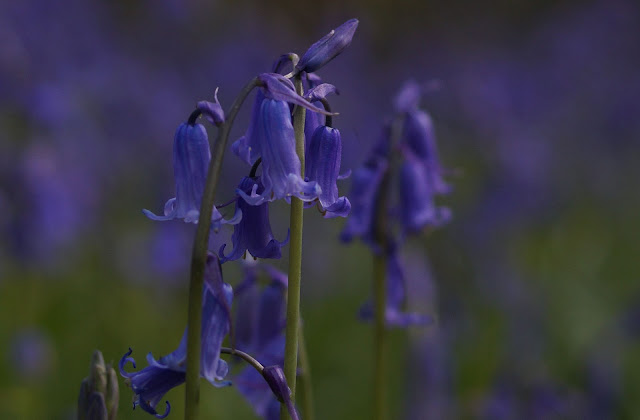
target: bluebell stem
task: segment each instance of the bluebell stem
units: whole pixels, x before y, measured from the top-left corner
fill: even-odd
[[[431,316],[414,313],[408,313],[404,311],[404,307],[407,297],[406,282],[404,273],[396,245],[390,244],[386,259],[386,299],[385,322],[388,327],[406,327],[414,325],[425,325],[432,322]],[[371,302],[367,302],[360,310],[360,316],[366,320],[371,320],[374,316],[374,309]]]
[[[173,162],[176,185],[176,197],[167,201],[164,208],[164,216],[158,216],[148,210],[143,210],[144,214],[152,220],[165,221],[177,218],[182,219],[188,223],[197,223],[199,215],[204,186],[211,157],[207,133],[204,127],[200,124],[183,123],[178,128],[174,137]],[[224,219],[214,205],[212,216],[213,229],[218,229],[221,224],[237,224],[242,216],[238,211],[230,220]]]
[[[254,258],[268,258],[279,259],[281,255],[281,247],[287,243],[288,237],[282,242],[277,241],[273,236],[269,220],[268,201],[258,205],[248,204],[252,197],[260,196],[264,190],[260,177],[254,178],[244,176],[237,189],[236,211],[243,214],[242,220],[234,226],[234,232],[232,238],[234,249],[228,257],[224,255],[225,244],[221,246],[219,253],[222,262],[239,259],[248,251]]]
[[[334,30],[331,31],[326,35],[311,46],[305,53],[295,67],[298,72],[313,72],[319,69],[338,55],[349,46],[359,23],[358,19],[350,19]]]
[[[403,227],[404,231],[412,233],[421,231],[424,227],[431,226],[435,227],[440,226],[449,221],[451,214],[449,209],[445,207],[437,207],[434,202],[433,179],[432,180],[433,172],[428,171],[424,164],[410,152],[406,152],[400,168],[399,181],[400,215],[400,221]]]
[[[225,361],[220,358],[220,350],[223,340],[230,330],[230,308],[233,292],[231,286],[223,282],[219,261],[215,254],[208,254],[203,290],[202,304],[201,353],[200,375],[206,379],[215,387],[229,386],[231,382],[223,381],[228,372],[228,367]],[[139,406],[145,411],[159,418],[164,418],[170,413],[170,405],[168,401],[166,410],[163,415],[156,412],[156,407],[167,391],[185,382],[185,375],[187,343],[187,334],[186,330],[177,349],[173,352],[157,360],[149,352],[147,359],[149,366],[137,372],[127,372],[124,368],[129,361],[136,368],[135,360],[131,357],[131,348],[121,359],[119,365],[120,372],[135,394],[134,407]]]

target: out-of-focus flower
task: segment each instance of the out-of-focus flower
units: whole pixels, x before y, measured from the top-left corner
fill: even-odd
[[[385,321],[388,327],[408,327],[414,325],[425,325],[432,322],[432,318],[427,315],[405,312],[404,308],[407,297],[405,276],[397,250],[395,245],[391,245],[387,255],[386,264],[386,302]],[[360,310],[360,316],[366,320],[371,320],[374,315],[374,309],[371,302],[366,302]]]
[[[275,370],[275,366],[282,366],[284,362],[284,329],[286,322],[286,306],[285,299],[287,284],[287,279],[286,275],[269,266],[261,266],[245,264],[245,279],[236,289],[236,297],[237,306],[243,309],[236,314],[235,331],[237,349],[250,353],[263,364],[271,367],[266,369]],[[245,398],[249,401],[257,414],[268,420],[279,418],[279,409],[280,405],[271,384],[252,367],[246,367],[234,379],[234,384]],[[269,283],[261,290],[258,283],[260,271],[266,271]],[[278,386],[282,387],[281,380]]]
[[[305,172],[305,176],[308,180],[317,182],[321,189],[321,193],[318,197],[322,210],[327,218],[336,217],[346,217],[349,213],[351,209],[351,205],[347,197],[338,197],[338,192],[337,181],[339,178],[342,148],[340,131],[334,128],[325,126],[321,126],[316,129],[311,140],[306,163]]]
[[[223,340],[230,330],[230,309],[233,293],[231,286],[223,282],[219,260],[215,255],[210,253],[207,259],[203,295],[201,339],[201,366],[200,375],[206,379],[215,387],[229,386],[230,382],[222,381],[228,372],[228,367],[226,362],[220,358],[220,350]],[[147,359],[149,366],[137,372],[126,372],[124,368],[129,361],[136,367],[135,361],[131,356],[131,348],[121,359],[119,365],[120,372],[135,394],[134,408],[139,405],[143,410],[160,418],[164,418],[169,414],[170,406],[167,400],[167,408],[164,414],[159,414],[156,410],[156,406],[167,392],[174,387],[182,384],[185,380],[187,341],[186,329],[177,350],[157,360],[149,352]]]
[[[158,216],[148,210],[143,210],[144,214],[152,220],[163,221],[179,218],[188,223],[197,223],[210,160],[211,156],[207,133],[204,127],[200,124],[183,123],[178,128],[175,135],[173,151],[174,155],[173,165],[176,184],[176,196],[167,201],[164,208],[164,216]],[[218,210],[214,206],[212,214],[213,228],[217,230],[221,224],[238,224],[242,214],[238,212],[230,219],[224,219]]]
[[[425,227],[430,226],[437,227],[447,222],[451,216],[450,210],[445,207],[436,207],[434,200],[434,192],[431,187],[432,183],[430,177],[431,173],[427,171],[426,167],[411,152],[407,152],[400,168],[399,185],[400,211],[400,221],[405,232],[418,232]]]
[[[296,66],[297,72],[313,72],[319,69],[338,55],[349,46],[359,23],[358,19],[350,19],[334,30],[332,30],[326,35],[311,46],[302,57]]]
[[[37,329],[26,329],[17,333],[12,337],[8,352],[10,365],[20,377],[29,380],[35,380],[46,376],[51,370],[53,359],[53,346],[48,337],[41,331]]]
[[[230,260],[235,260],[243,256],[248,251],[254,258],[268,258],[279,259],[281,255],[281,249],[288,241],[288,237],[282,242],[277,241],[273,235],[269,220],[268,201],[258,205],[250,205],[248,202],[251,197],[259,196],[265,190],[260,178],[244,177],[240,183],[237,190],[238,197],[236,201],[236,213],[241,212],[243,216],[241,221],[234,226],[234,232],[232,238],[233,250],[229,256],[224,255],[225,244],[220,247],[219,254],[223,263]]]
[[[366,242],[373,242],[373,227],[374,217],[376,213],[376,201],[380,184],[388,168],[388,163],[387,159],[377,156],[373,156],[366,161],[364,165],[353,172],[351,191],[349,195],[352,206],[352,212],[345,225],[340,237],[342,241],[349,242],[355,237],[360,237]]]
[[[416,156],[421,160],[428,175],[428,183],[434,194],[441,194],[449,192],[450,188],[445,182],[443,178],[443,170],[439,160],[432,120],[428,114],[418,108],[421,91],[421,87],[413,81],[408,81],[401,90],[396,99],[396,110],[404,115],[404,119],[402,141],[411,151]]]

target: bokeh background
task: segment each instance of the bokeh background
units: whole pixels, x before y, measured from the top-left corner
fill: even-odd
[[[404,253],[413,309],[433,315],[437,321],[429,328],[393,331],[389,375],[393,418],[428,419],[640,418],[640,286],[638,282],[640,197],[636,183],[640,174],[640,7],[632,0],[507,2],[365,1],[318,2],[274,1],[44,1],[0,2],[0,419],[72,419],[81,380],[87,375],[92,350],[101,348],[107,361],[117,361],[130,346],[140,360],[150,350],[156,357],[174,350],[185,326],[189,253],[194,229],[182,222],[152,223],[141,214],[142,207],[158,212],[174,192],[171,158],[173,132],[201,99],[212,99],[216,86],[225,109],[243,84],[259,72],[268,71],[278,54],[303,51],[326,32],[352,16],[361,20],[351,48],[319,73],[342,91],[332,102],[344,143],[343,168],[357,168],[377,136],[383,119],[393,113],[392,97],[406,79],[440,85],[422,101],[434,120],[444,166],[455,169],[453,193],[438,200],[455,214],[450,224],[408,244]],[[319,419],[371,418],[371,328],[357,319],[358,308],[371,294],[371,259],[364,245],[337,243],[343,220],[324,220],[311,209],[305,219],[303,309]],[[204,418],[255,418],[235,388],[217,389],[203,384]],[[229,154],[219,201],[227,201],[246,167]],[[131,410],[132,392],[121,383],[120,419],[150,418],[145,412]],[[287,206],[272,208],[276,238],[286,236]],[[175,410],[171,418],[182,417],[183,386],[167,394]],[[227,263],[224,276],[232,285],[240,282],[239,264]],[[240,114],[232,139],[245,131],[250,105]]]

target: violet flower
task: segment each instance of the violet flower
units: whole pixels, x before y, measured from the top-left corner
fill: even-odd
[[[413,81],[408,81],[395,99],[395,108],[405,116],[404,120],[402,141],[411,151],[416,156],[421,160],[428,172],[429,184],[435,194],[444,194],[450,192],[451,188],[443,179],[443,175],[444,171],[440,164],[432,121],[429,115],[418,108],[421,91],[421,87]]]
[[[434,200],[434,192],[432,189],[432,174],[411,152],[407,152],[401,165],[399,177],[400,215],[400,221],[405,232],[418,232],[427,226],[431,226],[435,227],[440,226],[449,221],[451,217],[451,213],[449,209],[445,207],[436,207]]]
[[[248,251],[254,258],[268,258],[279,259],[281,255],[281,249],[288,241],[288,237],[282,242],[277,241],[273,235],[269,221],[268,202],[257,205],[248,204],[252,198],[264,193],[265,189],[260,178],[243,177],[236,191],[239,196],[236,200],[236,212],[243,214],[242,220],[234,226],[234,232],[232,236],[233,250],[229,256],[223,255],[226,244],[222,245],[219,251],[222,263],[231,260],[236,260],[243,256]]]
[[[311,46],[305,53],[295,67],[297,72],[313,72],[319,69],[338,55],[349,46],[359,23],[358,19],[350,19],[334,30],[332,30],[326,35]]]
[[[261,290],[258,284],[259,266],[245,264],[245,280],[237,287],[235,296],[238,307],[244,308],[237,312],[235,321],[236,345],[238,349],[252,354],[273,373],[264,377],[251,367],[246,367],[234,379],[234,384],[245,398],[249,401],[257,415],[269,420],[279,418],[279,398],[283,398],[286,404],[287,394],[283,391],[287,385],[285,379],[275,374],[277,370],[284,362],[284,349],[285,345],[284,328],[286,324],[286,301],[287,275],[269,266],[263,266],[261,271],[265,271],[269,280],[268,285]],[[291,403],[289,407],[291,414],[296,413]]]
[[[204,127],[200,124],[183,123],[178,128],[174,137],[173,162],[176,185],[176,196],[167,201],[164,208],[164,216],[159,216],[146,209],[142,212],[152,220],[165,221],[177,218],[182,219],[188,223],[198,223],[200,207],[211,156],[207,133]],[[241,213],[237,211],[231,219],[224,219],[218,210],[214,206],[212,214],[213,229],[218,230],[221,224],[237,224],[241,218]]]
[[[313,201],[320,193],[320,187],[314,182],[305,182],[301,176],[301,164],[295,148],[295,136],[288,103],[304,107],[315,112],[331,114],[313,105],[296,93],[291,81],[280,74],[266,72],[258,77],[263,87],[258,93],[253,107],[251,122],[246,134],[233,144],[232,149],[241,159],[250,164],[255,163],[258,157],[262,157],[262,181],[265,189],[261,194],[249,196],[241,193],[242,197],[252,205],[259,205],[266,201],[295,196],[305,201]]]
[[[347,197],[338,197],[338,192],[337,181],[339,178],[342,148],[340,131],[334,128],[325,126],[321,126],[316,129],[313,135],[307,155],[305,174],[306,179],[317,182],[321,189],[318,199],[326,218],[339,217],[347,217],[351,209],[351,205]]]
[[[226,362],[220,358],[220,350],[223,340],[230,330],[230,307],[233,295],[232,287],[223,281],[219,261],[215,255],[210,253],[207,259],[207,264],[205,272],[202,309],[201,348],[201,366],[200,375],[206,379],[215,387],[229,386],[230,382],[222,381],[228,372],[228,367]],[[177,349],[173,352],[157,360],[149,353],[146,358],[149,366],[137,372],[127,372],[124,368],[129,361],[136,368],[135,360],[131,357],[131,348],[121,359],[119,365],[120,372],[135,394],[134,407],[139,406],[145,411],[159,418],[164,418],[170,413],[170,405],[168,401],[166,411],[160,415],[156,410],[156,406],[169,390],[185,381],[186,369],[187,335],[186,330]]]
[[[350,194],[352,206],[352,211],[339,238],[344,242],[349,242],[355,237],[361,237],[366,243],[373,243],[373,227],[376,211],[376,201],[380,184],[388,168],[388,159],[375,155],[366,161],[364,165],[353,172],[352,181],[352,185]]]

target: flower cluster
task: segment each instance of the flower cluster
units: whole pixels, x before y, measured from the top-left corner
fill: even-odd
[[[204,276],[202,308],[200,376],[216,387],[231,385],[228,365],[220,356],[223,351],[243,358],[252,365],[231,376],[238,389],[253,406],[257,414],[269,419],[279,418],[280,403],[286,406],[293,420],[299,419],[283,371],[284,358],[285,297],[288,277],[272,268],[264,268],[270,283],[260,291],[258,284],[259,270],[254,266],[246,266],[246,278],[235,290],[222,280],[222,264],[243,258],[279,259],[290,235],[281,241],[275,239],[269,220],[269,204],[275,200],[298,198],[308,207],[316,205],[325,217],[346,217],[352,208],[349,200],[338,193],[337,181],[345,177],[340,172],[342,146],[340,132],[334,126],[327,96],[338,91],[333,85],[322,83],[314,72],[333,59],[349,45],[359,23],[353,18],[312,45],[299,61],[295,54],[284,55],[275,63],[273,72],[259,74],[247,89],[257,87],[250,123],[244,135],[233,143],[232,149],[235,155],[251,167],[249,174],[241,179],[235,191],[235,197],[223,206],[213,206],[213,194],[209,184],[218,162],[213,160],[205,127],[197,122],[200,116],[219,128],[220,135],[227,135],[238,108],[234,106],[227,119],[215,94],[215,102],[200,101],[188,120],[179,126],[174,137],[173,162],[177,195],[166,202],[163,215],[157,215],[148,210],[143,211],[148,218],[157,221],[180,219],[187,223],[200,223],[216,232],[224,225],[233,225],[233,249],[225,255],[226,243],[216,253],[209,251]],[[162,414],[155,409],[168,390],[186,381],[188,328],[178,347],[174,352],[156,360],[150,353],[147,357],[148,366],[134,373],[125,369],[129,363],[136,367],[131,348],[120,360],[120,371],[135,394],[134,405],[159,418],[165,418],[170,412],[170,403]],[[305,126],[305,138],[295,137],[293,107],[303,107],[302,116],[308,116]],[[224,217],[219,209],[233,203],[236,209],[230,217]],[[232,300],[240,301],[232,327]],[[231,350],[221,346],[229,334]],[[283,76],[283,69],[290,64],[293,71]],[[304,155],[297,147],[297,143],[307,145]],[[200,214],[213,214],[207,222]],[[248,90],[238,98],[245,99]],[[291,78],[297,81],[298,91]]]
[[[430,318],[423,315],[403,313],[407,294],[404,274],[400,262],[399,249],[407,235],[420,233],[427,228],[433,228],[445,224],[451,217],[449,209],[437,206],[433,197],[449,192],[450,188],[443,179],[445,171],[440,165],[431,118],[418,107],[423,88],[411,80],[401,90],[395,100],[396,119],[384,123],[381,136],[363,166],[354,171],[351,195],[353,203],[353,212],[341,234],[341,239],[346,243],[358,237],[371,247],[373,252],[384,257],[387,262],[386,267],[387,295],[385,319],[388,326],[404,326],[428,323]],[[397,182],[398,203],[392,207],[390,190],[393,179]],[[367,320],[373,317],[373,307],[368,303],[362,307],[360,315]]]

